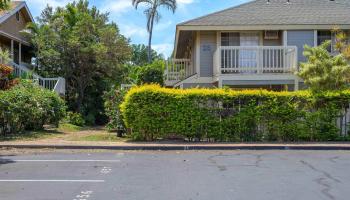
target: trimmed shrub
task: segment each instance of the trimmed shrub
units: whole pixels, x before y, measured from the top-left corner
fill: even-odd
[[[123,101],[125,95],[127,91],[123,90],[117,89],[114,87],[108,92],[104,94],[105,103],[104,104],[105,110],[105,114],[108,116],[109,120],[108,124],[106,126],[109,131],[120,130],[125,131],[125,124],[124,124],[120,110],[120,105]]]
[[[6,91],[0,91],[0,134],[20,133],[26,130],[42,129],[44,124],[49,124],[58,125],[59,121],[64,117],[65,111],[65,102],[55,93],[40,87],[28,81],[21,81],[20,84]]]
[[[83,126],[85,125],[85,121],[83,117],[80,113],[69,112],[68,111],[64,120],[67,124],[68,123],[78,126]]]
[[[268,141],[290,142],[297,141],[330,141],[339,139],[339,130],[336,123],[342,109],[346,109],[350,102],[350,91],[346,91],[314,95],[308,91],[288,92],[272,92],[261,90],[236,91],[225,89],[190,89],[186,90],[162,88],[156,85],[148,85],[133,88],[128,92],[121,106],[121,110],[126,126],[132,130],[134,135],[145,140],[153,140],[159,138],[166,138],[170,136],[178,136],[190,140],[227,141],[241,142]]]

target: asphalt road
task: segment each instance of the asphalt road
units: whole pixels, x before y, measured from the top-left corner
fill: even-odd
[[[346,200],[350,199],[350,152],[342,151],[229,151],[177,152],[173,151],[165,152],[152,152],[90,152],[66,153],[58,152],[18,155],[14,156],[8,155],[0,156],[0,200],[7,200],[163,200],[251,200],[326,200],[331,199]]]

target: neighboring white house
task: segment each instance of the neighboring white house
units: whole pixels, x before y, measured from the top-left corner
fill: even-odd
[[[174,52],[174,58],[168,62],[166,74],[166,86],[185,88],[196,87],[220,87],[227,86],[233,88],[262,88],[276,90],[298,90],[304,84],[295,74],[299,67],[299,63],[306,60],[302,53],[304,45],[316,46],[327,40],[334,40],[334,35],[330,32],[336,25],[348,34],[350,29],[350,0],[256,0],[241,5],[191,20],[177,25]]]
[[[0,46],[3,50],[6,49],[10,52],[12,61],[11,65],[14,67],[14,71],[15,75],[19,76],[23,76],[25,74],[31,74],[34,79],[43,87],[54,91],[61,95],[65,94],[65,79],[60,77],[56,78],[44,78],[38,75],[31,72],[31,60],[34,56],[32,48],[29,39],[25,37],[20,33],[26,28],[27,24],[34,21],[34,20],[25,1],[11,1],[8,10],[0,10]]]

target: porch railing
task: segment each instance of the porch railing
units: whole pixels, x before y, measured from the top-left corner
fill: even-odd
[[[60,95],[65,95],[65,79],[61,77],[53,78],[44,78],[34,73],[29,69],[26,67],[22,65],[18,65],[18,64],[12,62],[11,65],[14,69],[14,72],[13,72],[15,76],[20,77],[28,78],[32,79],[42,87],[53,91]]]
[[[196,73],[193,67],[190,59],[171,59],[167,61],[166,67],[166,71],[165,73],[167,82],[168,81],[180,81],[185,79],[195,74]]]
[[[220,46],[214,54],[214,75],[227,74],[252,74],[285,73],[291,73],[297,69],[297,47],[293,46],[226,46]]]

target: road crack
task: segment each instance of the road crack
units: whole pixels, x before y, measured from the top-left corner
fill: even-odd
[[[306,161],[302,160],[300,160],[301,164],[302,164],[312,170],[321,174],[323,176],[319,178],[314,180],[317,184],[323,187],[323,188],[321,191],[322,194],[332,200],[333,200],[337,199],[332,195],[331,190],[333,189],[332,184],[328,183],[331,181],[335,182],[336,183],[340,183],[342,182],[338,179],[334,177],[329,173],[323,170],[321,170],[317,168],[311,164]]]

